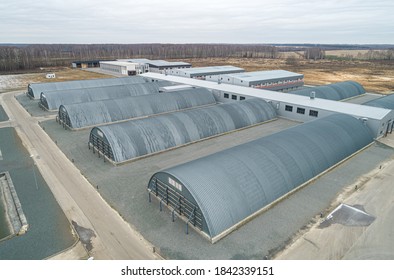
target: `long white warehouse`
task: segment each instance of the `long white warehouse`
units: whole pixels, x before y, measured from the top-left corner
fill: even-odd
[[[242,100],[254,97],[261,98],[271,103],[276,109],[279,116],[304,122],[336,113],[341,113],[351,115],[362,120],[372,131],[375,138],[379,138],[385,135],[390,129],[394,120],[394,111],[387,109],[367,106],[309,97],[252,88],[207,81],[153,73],[146,73],[140,76],[157,80],[163,80],[210,89],[214,93],[217,100],[223,102]]]

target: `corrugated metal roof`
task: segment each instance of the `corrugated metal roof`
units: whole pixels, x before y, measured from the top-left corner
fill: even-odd
[[[371,106],[374,107],[378,107],[387,109],[394,110],[394,94],[390,94],[390,95],[375,99],[374,100],[363,103],[363,105]]]
[[[132,84],[141,83],[145,83],[147,80],[140,76],[135,76],[131,77],[111,78],[100,79],[82,80],[62,82],[40,83],[33,83],[28,85],[28,92],[30,96],[35,98],[39,100],[41,92],[46,91],[68,90],[73,89],[78,89],[92,87],[97,87],[119,85]]]
[[[118,59],[118,61],[127,61],[137,63],[143,64],[147,64],[152,60],[148,59],[142,58],[137,58],[135,59],[132,58],[128,59]]]
[[[201,210],[207,225],[206,233],[213,238],[222,233],[261,209],[364,147],[373,141],[371,131],[359,120],[345,114],[334,114],[327,117],[315,120],[245,144],[232,148],[183,164],[162,171],[152,177],[151,181],[157,176],[164,173],[177,179],[181,184],[191,194]]]
[[[268,80],[274,79],[295,78],[301,78],[305,75],[283,70],[273,70],[269,71],[258,71],[250,72],[238,73],[222,75],[222,77],[231,77],[244,80],[245,81],[252,82]]]
[[[334,100],[338,101],[339,100],[345,99],[359,95],[363,94],[367,91],[358,83],[353,81],[346,81],[344,82],[340,82],[322,86],[312,87],[305,89],[289,92],[291,94],[306,96],[310,96],[310,94],[313,90],[315,93],[315,97],[325,99]]]
[[[211,92],[206,89],[201,88],[197,89],[190,89],[167,93],[152,94],[140,96],[129,97],[118,99],[112,99],[74,104],[65,105],[61,105],[59,109],[59,117],[61,112],[66,112],[70,121],[69,127],[74,128],[80,128],[124,120],[140,117],[182,110],[189,108],[216,104],[215,98]]]
[[[312,100],[309,97],[286,93],[280,93],[272,91],[240,86],[214,82],[187,78],[177,76],[165,75],[157,73],[145,73],[140,76],[149,77],[155,79],[164,80],[201,87],[203,87],[224,92],[238,94],[246,96],[261,98],[267,100],[271,100],[288,104],[292,104],[325,110],[333,112],[348,114],[358,117],[363,117],[380,120],[390,113],[390,110],[381,108],[374,108],[361,105],[316,98]]]
[[[190,67],[191,65],[190,63],[178,61],[174,62],[172,61],[158,60],[154,60],[142,58],[138,58],[132,59],[134,58],[130,58],[128,59],[118,59],[118,61],[124,61],[142,64],[150,64],[154,66],[155,67],[173,67],[177,66],[186,67]]]
[[[192,86],[188,85],[173,85],[175,86],[170,86],[162,87],[161,86],[160,91],[165,92],[169,92],[182,90],[194,88]]]
[[[66,90],[50,91],[46,91],[42,92],[41,104],[49,110],[57,110],[60,105],[65,105],[86,102],[118,98],[150,94],[159,93],[159,88],[165,86],[171,85],[172,83],[165,81],[159,82],[148,82],[136,84],[131,84],[97,87],[92,87],[77,89]]]
[[[229,103],[203,108],[173,113],[147,118],[93,128],[91,133],[95,133],[96,128],[101,130],[111,147],[115,162],[121,162],[149,154],[169,149],[178,146],[230,131],[266,121],[276,117],[276,113],[273,107],[268,103],[261,99],[251,99],[243,101]]]
[[[100,61],[100,64],[106,64],[120,66],[131,66],[139,63],[135,63],[126,61]]]
[[[195,67],[183,69],[180,70],[191,75],[205,75],[214,74],[227,73],[238,72],[242,72],[246,71],[242,68],[237,67],[229,65],[225,65],[223,66],[219,66],[199,67]]]
[[[191,65],[190,63],[182,62],[170,62],[163,60],[151,60],[147,63],[151,65],[151,66],[158,67],[174,67],[178,66],[185,67],[190,67]]]

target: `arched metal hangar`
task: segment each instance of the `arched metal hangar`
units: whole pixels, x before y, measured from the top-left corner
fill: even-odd
[[[261,212],[268,205],[280,198],[372,143],[373,139],[370,129],[360,120],[346,114],[334,114],[329,116],[311,121],[266,137],[241,145],[183,164],[158,172],[151,177],[148,186],[149,194],[157,196],[161,204],[168,205],[170,208],[214,242],[221,238]]]
[[[35,83],[29,84],[27,89],[27,93],[29,97],[35,99],[39,99],[41,92],[54,91],[62,90],[79,89],[91,87],[98,87],[116,85],[128,84],[143,83],[147,82],[147,79],[139,76],[133,77],[111,78],[98,79],[84,80],[68,81],[62,82],[40,83]]]
[[[315,92],[315,97],[318,98],[331,100],[335,100],[337,101],[353,97],[363,94],[366,92],[362,85],[354,81],[347,81],[343,82],[335,83],[327,85],[308,88],[290,92],[288,93],[305,96],[310,96],[311,92]]]
[[[111,99],[89,102],[65,105],[59,107],[58,117],[61,123],[65,124],[69,129],[77,129],[91,126],[137,118],[188,109],[198,107],[217,104],[214,95],[209,90],[201,88],[193,88],[189,89],[166,93],[152,94],[115,99]]]
[[[205,108],[195,109],[172,113],[113,124],[95,127],[91,130],[89,142],[89,146],[97,150],[115,163],[119,163],[134,159],[143,156],[162,151],[224,133],[264,122],[276,118],[276,112],[272,105],[261,99],[257,98],[252,98],[242,101],[222,104]]]
[[[110,99],[151,94],[159,93],[160,87],[172,85],[172,83],[165,81],[159,82],[149,82],[136,84],[132,84],[108,86],[77,89],[65,90],[42,92],[40,98],[40,106],[47,110],[57,110],[62,105],[66,105],[87,102]]]

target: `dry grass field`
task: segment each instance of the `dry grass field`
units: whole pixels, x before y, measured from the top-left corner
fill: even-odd
[[[364,55],[370,51],[368,50],[326,50],[325,53],[327,55],[337,56],[341,57],[342,56],[351,56],[356,57],[359,55]]]
[[[353,80],[358,82],[363,85],[367,92],[371,92],[387,94],[394,92],[394,61],[367,61],[355,60],[351,61],[343,60],[317,60],[317,61],[301,59],[275,59],[253,58],[209,58],[199,59],[184,59],[184,61],[189,62],[195,67],[201,66],[220,65],[231,65],[241,67],[247,71],[268,70],[273,70],[280,69],[302,73],[305,77],[305,83],[308,85],[321,85],[349,80]]]
[[[308,85],[321,85],[349,80],[353,80],[358,82],[363,85],[367,92],[383,93],[384,94],[394,93],[394,61],[374,61],[352,60],[319,60],[315,61],[302,59],[300,54],[292,52],[278,59],[250,58],[206,58],[182,59],[186,62],[190,62],[194,67],[204,66],[225,65],[231,65],[241,67],[247,71],[268,70],[272,70],[281,69],[301,73],[305,75],[305,83]],[[0,75],[0,93],[6,90],[14,90],[25,89],[29,83],[48,82],[102,78],[111,77],[107,75],[81,70],[64,67],[55,69],[43,69],[41,73],[14,75]],[[56,73],[56,79],[45,79],[46,73]],[[336,51],[338,56],[343,52],[348,51]],[[288,58],[293,57],[293,59]]]
[[[42,69],[42,71],[38,73],[26,74],[4,75],[0,75],[0,92],[15,90],[26,89],[28,84],[31,83],[54,82],[58,82],[76,80],[94,79],[101,78],[109,78],[113,76],[111,76],[78,69],[73,69],[65,67],[59,68]],[[55,73],[56,78],[52,79],[47,79],[46,76],[47,73]]]

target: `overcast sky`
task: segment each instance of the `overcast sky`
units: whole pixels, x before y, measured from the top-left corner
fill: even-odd
[[[17,0],[0,0],[0,43],[332,43],[363,44],[367,43],[394,44],[394,0],[242,0],[161,0]]]

